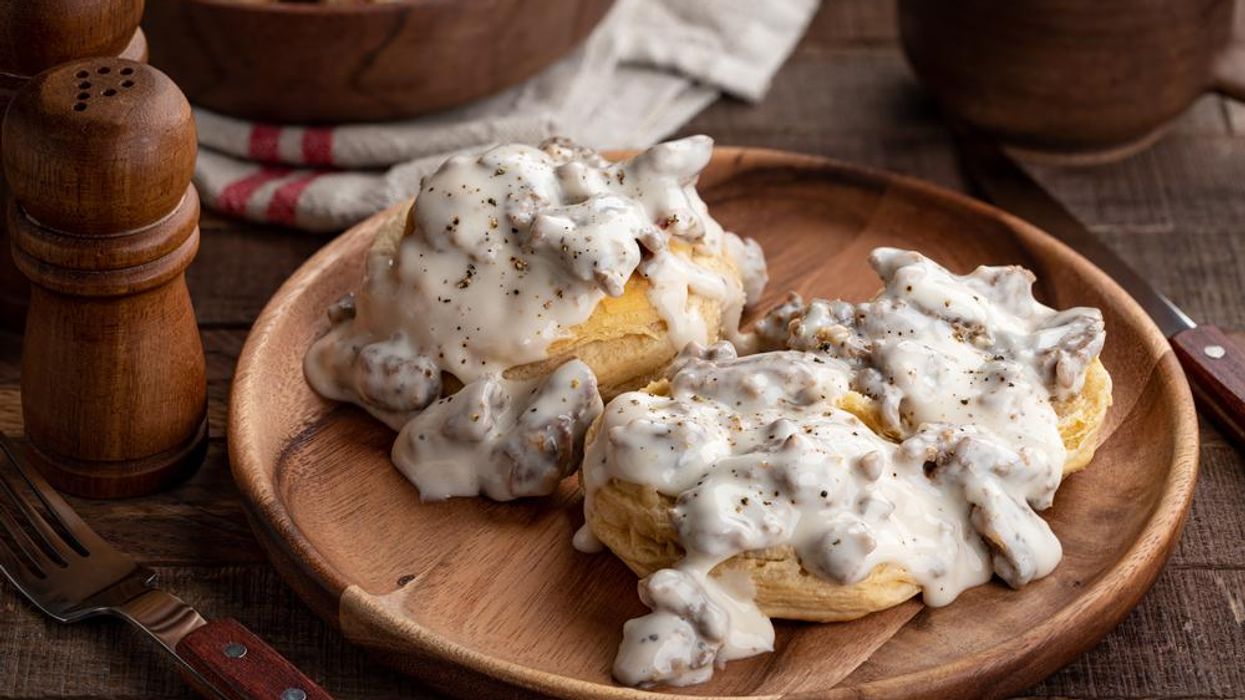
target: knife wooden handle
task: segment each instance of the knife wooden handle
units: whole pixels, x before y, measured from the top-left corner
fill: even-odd
[[[331,700],[331,696],[294,667],[290,662],[235,620],[222,619],[213,621],[191,632],[176,645],[176,652],[181,659],[196,671],[211,688],[229,700]]]
[[[1184,369],[1202,409],[1239,445],[1245,445],[1245,351],[1215,325],[1200,325],[1195,328],[1179,332],[1170,339],[1178,358]]]

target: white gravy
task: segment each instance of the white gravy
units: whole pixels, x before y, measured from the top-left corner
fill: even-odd
[[[611,164],[595,152],[553,139],[539,148],[505,144],[475,156],[453,156],[423,182],[414,209],[414,231],[399,242],[396,253],[372,252],[362,290],[330,308],[331,329],[310,348],[303,364],[310,386],[327,398],[354,402],[402,433],[393,452],[394,461],[428,499],[485,494],[497,500],[551,492],[567,466],[545,449],[546,464],[522,466],[531,474],[520,476],[504,442],[526,393],[560,390],[570,413],[539,409],[544,423],[520,428],[550,435],[569,426],[571,442],[579,443],[593,416],[582,389],[596,384],[583,364],[569,371],[579,383],[546,381],[540,388],[502,381],[505,369],[545,359],[550,345],[587,320],[604,296],[619,296],[634,273],[650,281],[649,298],[665,322],[675,348],[722,335],[735,338],[742,307],[764,287],[765,269],[759,246],[725,231],[710,216],[694,185],[709,160],[714,146],[708,137],[696,136],[655,146],[629,160]],[[460,404],[483,405],[496,423],[492,430],[462,432],[450,427]],[[711,270],[670,249],[676,239],[697,253],[735,258],[743,280]],[[688,308],[689,290],[723,304],[722,328],[708,329],[702,316]],[[463,397],[436,404],[448,375],[464,383]],[[559,434],[557,458],[567,457]],[[542,406],[555,407],[564,402],[547,399]]]
[[[584,431],[602,411],[602,403],[592,370],[579,360],[570,360],[544,379],[516,382],[489,376],[471,383],[459,391],[428,406],[402,428],[391,453],[395,465],[419,488],[423,500],[439,500],[451,497],[484,494],[497,501],[551,494],[559,482],[577,468],[581,460]]]
[[[1086,307],[1055,312],[1032,298],[1033,275],[1019,267],[982,267],[968,275],[955,275],[918,253],[881,248],[870,259],[886,286],[875,299],[861,304],[793,298],[757,325],[761,343],[778,350],[738,358],[729,342],[708,348],[690,345],[672,367],[668,397],[632,391],[606,405],[601,426],[584,457],[585,509],[591,513],[594,492],[614,479],[652,487],[676,500],[674,520],[685,558],[639,582],[640,597],[654,612],[626,624],[613,675],[627,685],[702,683],[725,661],[771,650],[774,631],[746,588],[709,576],[714,566],[740,553],[790,544],[809,573],[840,584],[860,583],[879,564],[900,565],[918,582],[927,605],[941,606],[996,574],[1015,588],[1049,574],[1061,558],[1061,544],[1037,512],[1051,505],[1066,456],[1050,400],[1079,392],[1086,368],[1103,346],[1102,314]],[[837,405],[850,389],[874,398],[882,405],[884,437]],[[594,545],[588,534],[578,534],[576,546]]]

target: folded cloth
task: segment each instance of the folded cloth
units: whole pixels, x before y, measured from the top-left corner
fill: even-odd
[[[815,13],[819,0],[620,0],[581,48],[527,82],[465,106],[403,121],[324,127],[279,126],[242,121],[198,108],[194,110],[201,145],[194,179],[205,204],[228,215],[315,231],[338,230],[417,193],[421,179],[450,155],[500,142],[537,142],[556,134],[595,148],[646,148],[672,133],[725,92],[753,102],[760,99]]]

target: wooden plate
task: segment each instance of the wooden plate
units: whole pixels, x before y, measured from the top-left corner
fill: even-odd
[[[986,205],[914,180],[811,157],[768,151],[718,148],[700,187],[714,214],[727,228],[759,239],[770,261],[771,282],[762,309],[793,288],[803,294],[863,299],[880,285],[865,261],[874,245],[898,245],[918,249],[963,272],[980,263],[1020,262],[1038,273],[1040,299],[1057,307],[1084,304],[1102,307],[1109,328],[1104,360],[1115,380],[1115,399],[1097,458],[1088,470],[1069,478],[1047,516],[1065,548],[1064,560],[1052,575],[1018,592],[996,582],[968,591],[951,606],[932,610],[914,601],[852,623],[821,625],[778,621],[776,652],[731,664],[705,685],[651,695],[724,696],[1001,695],[1033,684],[1090,646],[1121,620],[1151,585],[1175,543],[1192,495],[1197,471],[1197,425],[1189,389],[1164,337],[1130,298],[1097,268],[1038,230]],[[574,478],[551,498],[510,505],[465,498],[427,505],[388,462],[393,433],[353,407],[325,402],[306,387],[300,367],[304,350],[327,326],[325,306],[360,283],[363,258],[381,219],[377,216],[342,235],[309,260],[278,292],[258,320],[240,359],[232,396],[229,438],[234,471],[260,540],[287,581],[322,615],[386,661],[460,696],[514,697],[516,690],[570,698],[647,696],[612,684],[609,671],[624,620],[645,612],[635,593],[636,577],[609,554],[580,555],[569,542],[582,517]]]

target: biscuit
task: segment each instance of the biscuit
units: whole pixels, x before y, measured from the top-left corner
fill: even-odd
[[[568,335],[549,344],[547,359],[511,367],[504,372],[505,379],[531,379],[544,376],[573,357],[585,362],[594,372],[603,398],[606,402],[621,393],[643,387],[658,376],[675,356],[678,350],[668,335],[665,322],[648,298],[649,282],[636,272],[626,284],[622,295],[616,297],[604,296],[586,321],[569,329]],[[393,258],[403,237],[416,234],[412,206],[406,214],[396,216],[381,227],[369,254],[387,259]],[[705,255],[685,243],[673,241],[668,245],[671,251],[705,269],[722,274],[742,285],[738,265],[724,250],[718,255]],[[688,291],[688,313],[701,316],[711,343],[718,341],[724,305],[721,301]],[[445,396],[454,393],[462,385],[456,378],[445,375],[443,382]]]
[[[897,605],[920,592],[919,584],[898,564],[877,565],[867,577],[855,584],[841,585],[819,577],[804,569],[791,545],[740,554],[718,565],[712,572],[719,576],[733,571],[748,575],[756,589],[756,603],[770,617],[821,622],[846,621]],[[595,536],[641,578],[659,569],[672,566],[684,556],[673,522],[675,499],[646,486],[612,480],[594,493],[588,523]],[[1059,431],[1068,454],[1064,467],[1064,477],[1088,465],[1098,445],[1099,433],[1112,400],[1110,375],[1097,358],[1088,366],[1082,391],[1074,397],[1053,403],[1059,422]],[[851,391],[842,398],[840,406],[880,433],[880,421],[875,401]],[[649,393],[663,394],[668,386],[664,379],[645,388]],[[600,424],[599,420],[588,432],[587,439],[591,443]]]

